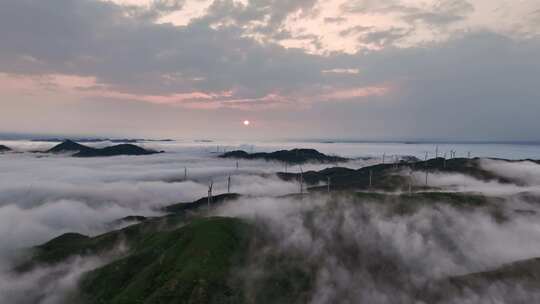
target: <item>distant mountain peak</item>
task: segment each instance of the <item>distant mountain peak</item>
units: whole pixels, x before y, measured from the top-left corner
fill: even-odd
[[[159,152],[152,150],[148,150],[136,145],[130,144],[120,144],[118,145],[111,146],[100,149],[95,149],[80,151],[73,156],[78,157],[102,157],[106,156],[127,155],[147,155],[159,153]]]
[[[78,157],[103,157],[107,156],[128,155],[146,155],[158,153],[157,151],[149,150],[143,148],[132,144],[121,144],[107,147],[103,148],[95,148],[86,146],[78,143],[72,140],[67,139],[61,143],[46,151],[48,153],[73,153],[73,156]]]
[[[66,140],[65,140],[61,143],[55,146],[47,151],[49,153],[58,153],[75,152],[79,152],[85,150],[92,149],[92,148],[82,145],[72,140],[68,139]]]
[[[326,155],[314,149],[293,149],[291,150],[281,150],[268,153],[264,152],[252,153],[251,154],[241,150],[237,150],[224,153],[219,157],[225,158],[248,159],[261,159],[269,161],[278,161],[293,164],[299,164],[311,162],[316,163],[333,163],[346,161],[349,159],[337,156]]]

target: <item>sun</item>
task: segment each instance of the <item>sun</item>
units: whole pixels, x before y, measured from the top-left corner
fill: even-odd
[[[244,126],[249,126],[250,125],[250,121],[248,120],[244,120],[243,122]]]

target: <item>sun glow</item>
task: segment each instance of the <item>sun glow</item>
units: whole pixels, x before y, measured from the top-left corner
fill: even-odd
[[[250,125],[250,121],[248,120],[244,120],[243,122],[244,126],[249,126]]]

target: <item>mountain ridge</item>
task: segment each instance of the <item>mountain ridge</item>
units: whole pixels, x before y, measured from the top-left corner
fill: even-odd
[[[71,140],[65,140],[65,141],[44,152],[47,153],[73,153],[72,156],[75,157],[102,157],[126,155],[138,156],[139,155],[148,155],[160,153],[164,151],[157,151],[145,149],[139,146],[131,144],[122,144],[110,146],[102,148],[96,148],[90,147],[83,145]]]

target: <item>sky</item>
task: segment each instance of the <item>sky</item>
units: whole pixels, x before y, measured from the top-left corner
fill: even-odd
[[[0,0],[0,133],[65,134],[153,138],[272,139],[297,138],[492,140],[539,141],[540,85],[540,1],[534,0],[158,0]]]

